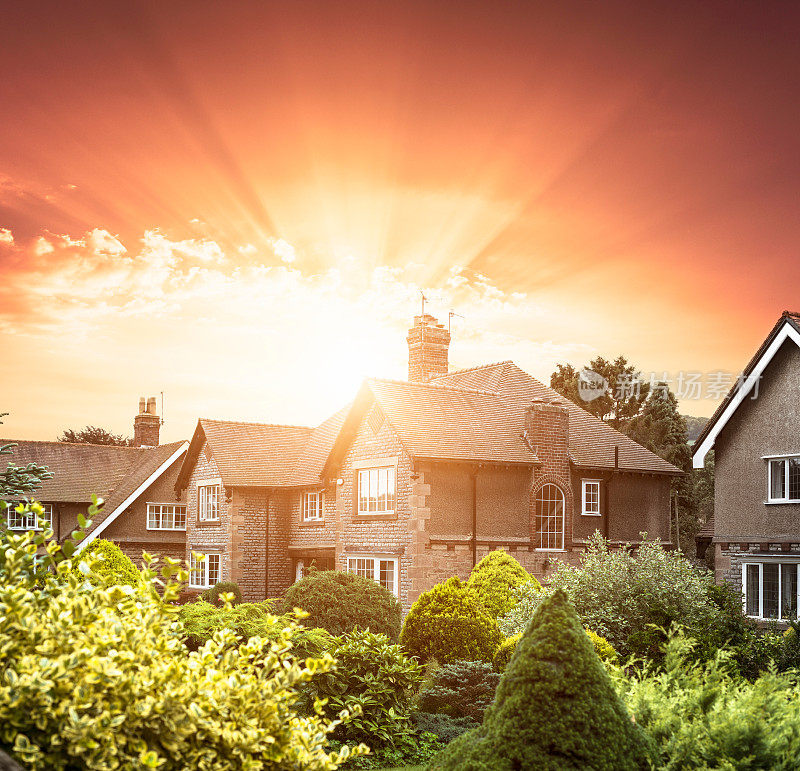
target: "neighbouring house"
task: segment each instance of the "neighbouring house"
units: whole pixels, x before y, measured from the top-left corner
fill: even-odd
[[[6,457],[7,462],[17,466],[24,466],[32,462],[48,467],[54,476],[29,496],[41,502],[56,537],[60,542],[76,528],[78,513],[85,514],[94,494],[106,501],[99,515],[95,517],[86,539],[79,545],[80,550],[98,537],[114,541],[138,566],[143,550],[155,555],[185,559],[186,549],[186,508],[184,500],[176,496],[175,485],[182,460],[188,448],[187,441],[159,445],[161,419],[156,413],[156,399],[152,398],[139,400],[139,413],[134,417],[134,446],[123,446],[19,440],[0,440],[0,446],[13,443],[12,455]],[[7,510],[4,525],[11,530],[41,529],[44,525],[33,515]]]
[[[693,466],[702,469],[707,454],[713,449],[715,458],[714,517],[698,535],[698,555],[709,551],[717,581],[729,583],[742,594],[745,613],[757,619],[766,620],[796,619],[798,615],[800,545],[800,421],[800,314],[786,311],[782,315],[693,445]]]
[[[246,599],[255,600],[279,595],[311,566],[353,571],[380,582],[399,597],[405,609],[424,591],[451,574],[465,578],[475,563],[492,549],[508,549],[530,572],[543,577],[558,559],[575,563],[596,529],[615,544],[640,542],[642,532],[670,543],[670,483],[681,471],[534,379],[510,361],[448,372],[449,331],[428,314],[416,317],[409,335],[409,382],[374,379],[365,381],[352,403],[316,428],[200,419],[177,477],[176,492],[186,500],[186,546],[191,565],[190,590],[197,593],[221,579],[238,582]],[[193,551],[209,555],[197,561]]]

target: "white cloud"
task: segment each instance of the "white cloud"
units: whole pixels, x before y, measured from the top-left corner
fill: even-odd
[[[127,250],[117,237],[102,229],[97,228],[87,234],[85,241],[86,244],[95,254],[113,256],[119,257],[127,252]]]
[[[270,242],[275,255],[279,257],[284,263],[293,263],[296,258],[296,249],[288,242],[281,238],[276,239],[272,238]]]
[[[9,229],[0,227],[0,244],[14,245],[14,237],[12,231]]]

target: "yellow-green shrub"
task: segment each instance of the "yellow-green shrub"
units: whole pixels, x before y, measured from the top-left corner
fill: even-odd
[[[482,606],[487,614],[496,619],[508,613],[515,604],[515,591],[521,585],[533,582],[536,588],[541,588],[537,579],[526,571],[519,562],[503,550],[494,550],[487,555],[472,569],[467,585],[469,590]]]
[[[590,639],[598,656],[603,662],[615,665],[619,663],[617,652],[611,644],[603,637],[588,629],[585,630]]]
[[[296,625],[273,619],[280,626],[270,640],[256,637],[237,647],[231,630],[220,631],[197,652],[186,651],[173,602],[187,576],[175,560],[168,560],[159,579],[153,569],[143,570],[139,588],[116,585],[105,579],[98,587],[74,575],[70,544],[65,558],[48,532],[0,536],[0,746],[29,769],[127,769],[131,768],[190,769],[311,769],[320,771],[337,768],[347,755],[325,752],[326,736],[337,725],[318,716],[300,716],[296,708],[301,685],[334,665],[330,654],[300,663],[291,653]],[[37,549],[47,542],[44,562],[35,560]],[[44,574],[41,564],[55,567],[56,575]]]
[[[493,661],[496,672],[504,672],[506,667],[510,661],[516,649],[516,646],[523,634],[519,633],[503,640],[496,652]]]
[[[498,648],[493,661],[496,671],[503,672],[510,661],[516,649],[517,644],[522,636],[522,632],[505,639]],[[595,652],[602,661],[614,665],[618,664],[618,657],[614,648],[606,639],[587,629],[586,633],[593,645]]]
[[[423,663],[434,658],[442,665],[459,660],[480,660],[490,662],[502,638],[495,620],[487,615],[482,607],[468,590],[466,584],[453,577],[422,594],[412,606],[405,620],[400,639],[402,644]]]
[[[108,579],[115,584],[133,586],[137,586],[140,580],[140,574],[129,557],[122,552],[119,546],[105,539],[95,539],[85,547],[74,561],[73,573],[79,577],[84,575],[79,568],[81,560],[87,565],[91,565],[91,571],[85,575],[88,580],[96,584]]]

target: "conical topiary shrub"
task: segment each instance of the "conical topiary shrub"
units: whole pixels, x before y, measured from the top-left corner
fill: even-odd
[[[537,609],[519,643],[498,687],[494,703],[487,711],[482,725],[451,742],[427,767],[432,771],[494,771],[587,769],[623,771],[650,768],[651,746],[648,738],[627,713],[564,592],[559,590]]]

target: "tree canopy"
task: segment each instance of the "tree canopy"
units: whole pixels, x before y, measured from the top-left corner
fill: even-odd
[[[132,446],[133,440],[120,434],[115,434],[103,428],[89,425],[80,430],[66,429],[56,441],[70,443],[83,443],[101,445]]]

